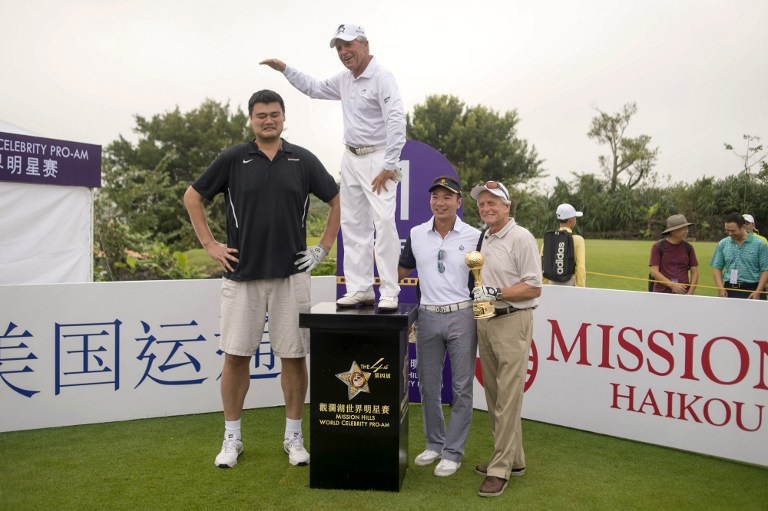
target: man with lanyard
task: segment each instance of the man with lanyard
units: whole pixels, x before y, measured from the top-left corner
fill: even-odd
[[[539,252],[536,240],[528,230],[519,225],[509,215],[512,203],[506,187],[493,180],[472,188],[471,197],[476,200],[481,218],[488,226],[481,248],[484,261],[481,273],[482,287],[476,286],[473,290],[474,300],[494,303],[495,317],[477,320],[478,345],[491,429],[494,439],[494,448],[489,463],[476,466],[476,472],[486,476],[478,492],[482,497],[496,497],[505,490],[510,476],[522,476],[525,472],[525,458],[522,441],[521,410],[533,331],[533,310],[542,291],[542,273]]]
[[[468,286],[469,270],[465,262],[465,255],[476,248],[481,231],[466,224],[456,215],[462,203],[462,189],[458,179],[448,176],[439,176],[430,187],[430,207],[434,216],[428,221],[412,228],[400,258],[398,272],[401,280],[409,275],[414,268],[418,270],[420,298],[419,315],[416,327],[416,344],[419,384],[426,441],[426,449],[414,459],[415,465],[426,466],[441,458],[433,473],[440,477],[453,475],[460,467],[473,413],[473,384],[477,344],[476,327]],[[447,431],[443,414],[441,394],[445,355],[449,354],[451,370],[452,411]]]
[[[759,240],[745,228],[745,220],[740,213],[732,213],[725,217],[725,232],[729,235],[718,243],[710,263],[713,268],[713,276],[721,297],[757,299],[765,300],[765,294],[761,292],[765,287],[768,280],[768,245]]]
[[[363,27],[353,24],[344,24],[337,28],[330,42],[346,70],[322,81],[305,74],[277,59],[267,59],[260,63],[283,73],[290,83],[304,94],[319,99],[340,100],[343,110],[345,149],[341,164],[341,199],[342,207],[341,228],[344,245],[343,265],[347,292],[336,304],[343,307],[373,304],[374,254],[380,280],[380,296],[378,307],[380,311],[395,311],[398,306],[399,287],[397,277],[397,262],[400,251],[400,242],[395,223],[396,191],[401,175],[398,165],[401,151],[405,143],[406,124],[403,104],[398,86],[392,73],[380,66],[374,56],[369,53],[369,44]]]
[[[269,313],[269,338],[271,351],[281,359],[281,382],[286,408],[286,425],[283,446],[291,465],[309,464],[309,453],[304,449],[301,423],[308,384],[306,357],[309,350],[308,330],[299,328],[299,314],[310,310],[310,271],[327,255],[338,233],[340,212],[338,188],[333,178],[312,153],[281,138],[285,117],[284,99],[273,91],[263,90],[253,94],[249,102],[249,119],[256,139],[225,150],[185,192],[184,201],[197,236],[208,255],[225,270],[222,282],[220,347],[224,354],[224,365],[221,378],[221,392],[225,422],[224,442],[214,464],[222,468],[234,467],[243,450],[240,423],[245,398],[250,386],[250,359],[258,352]],[[310,192],[330,206],[327,223],[318,246],[307,250],[305,220],[308,212]],[[225,194],[227,211],[227,245],[215,241],[209,227],[203,203],[220,193]]]

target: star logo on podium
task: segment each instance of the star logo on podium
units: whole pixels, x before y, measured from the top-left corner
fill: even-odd
[[[335,374],[337,378],[347,385],[348,389],[348,400],[352,399],[361,392],[370,393],[368,381],[369,378],[372,373],[363,371],[359,366],[356,361],[353,361],[349,371]]]

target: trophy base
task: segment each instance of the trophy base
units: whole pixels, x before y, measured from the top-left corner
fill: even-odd
[[[485,319],[490,318],[495,316],[495,307],[489,302],[474,302],[473,307],[473,313],[475,319]]]

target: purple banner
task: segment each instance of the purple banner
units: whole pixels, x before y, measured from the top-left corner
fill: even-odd
[[[101,146],[25,135],[0,132],[0,180],[10,182],[70,186],[101,187]]]

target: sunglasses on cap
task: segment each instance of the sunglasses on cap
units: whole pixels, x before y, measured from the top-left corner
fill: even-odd
[[[509,201],[510,199],[509,195],[504,185],[495,181],[488,181],[484,183],[484,185],[487,189],[498,189],[504,194],[505,198]]]

